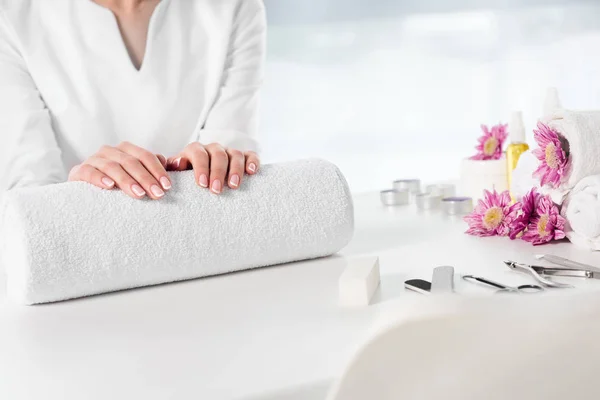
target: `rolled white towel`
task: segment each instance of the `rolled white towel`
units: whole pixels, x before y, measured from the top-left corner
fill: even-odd
[[[301,161],[263,166],[258,174],[246,179],[239,190],[226,190],[217,196],[195,184],[192,171],[171,174],[172,188],[162,200],[133,200],[120,191],[101,190],[85,183],[68,183],[11,191],[6,197],[3,216],[2,258],[7,274],[7,294],[16,302],[30,304],[56,301],[125,289],[220,274],[235,271],[331,255],[345,246],[351,238],[353,231],[353,206],[347,183],[336,166],[321,160]]]
[[[550,190],[553,200],[559,204],[561,204],[565,197],[582,179],[586,177],[600,174],[600,111],[573,111],[561,109],[556,109],[553,114],[545,117],[544,121],[551,128],[566,139],[569,144],[570,162],[570,166],[566,176],[557,188]]]
[[[563,204],[561,214],[566,218],[567,222],[565,229],[566,236],[571,242],[579,246],[594,250],[600,250],[600,175],[595,175],[582,179],[567,196]]]

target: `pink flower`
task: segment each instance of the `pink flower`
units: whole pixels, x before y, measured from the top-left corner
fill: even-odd
[[[536,213],[539,201],[542,195],[534,188],[524,196],[521,201],[521,208],[516,219],[515,219],[511,225],[510,239],[513,240],[517,238],[521,233],[525,231],[533,218],[536,217]]]
[[[540,148],[533,150],[533,153],[541,163],[533,175],[535,178],[539,178],[542,186],[548,184],[552,187],[556,188],[568,171],[568,156],[563,148],[559,135],[546,125],[538,121],[537,130],[534,130],[534,138]],[[568,143],[564,139],[566,147]]]
[[[496,160],[501,159],[504,142],[508,136],[507,125],[500,124],[493,126],[490,131],[487,126],[483,125],[481,127],[483,134],[478,140],[480,143],[476,146],[477,154],[469,159],[474,160]]]
[[[469,228],[465,233],[476,236],[495,236],[493,235],[507,236],[510,231],[510,227],[516,217],[521,205],[519,202],[511,206],[511,199],[508,191],[498,194],[494,189],[493,193],[486,190],[484,193],[484,199],[479,200],[478,204],[474,211],[463,219],[468,223]]]
[[[565,219],[559,213],[558,207],[554,204],[549,196],[542,196],[539,199],[534,216],[528,225],[527,230],[522,239],[536,245],[547,243],[553,240],[559,240],[565,238],[564,228],[565,224]]]

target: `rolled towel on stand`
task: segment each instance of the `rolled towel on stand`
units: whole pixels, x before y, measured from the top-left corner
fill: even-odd
[[[11,191],[6,197],[3,209],[2,259],[7,275],[7,293],[15,302],[26,304],[45,303],[113,291],[189,279],[331,255],[344,247],[350,241],[353,231],[353,206],[348,186],[342,174],[333,164],[318,159],[263,166],[256,176],[248,177],[239,190],[226,190],[218,196],[196,185],[192,171],[171,174],[172,188],[162,200],[135,200],[116,190],[102,190],[85,183],[75,182]]]
[[[561,212],[567,221],[565,232],[568,239],[575,245],[596,251],[600,250],[600,175],[596,175],[585,178],[578,183],[565,199]]]

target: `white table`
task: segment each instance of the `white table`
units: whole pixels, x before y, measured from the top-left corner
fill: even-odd
[[[7,303],[2,282],[0,292],[0,399],[88,400],[103,399],[290,399],[323,398],[331,381],[338,375],[357,347],[385,317],[414,311],[422,295],[403,290],[403,281],[410,278],[430,279],[432,267],[439,265],[453,265],[458,273],[476,273],[513,284],[531,281],[528,277],[510,271],[502,264],[503,260],[533,261],[532,255],[541,252],[557,254],[584,262],[600,265],[600,255],[563,243],[538,247],[505,238],[475,238],[464,235],[465,225],[461,220],[430,213],[419,213],[411,207],[387,208],[380,205],[377,193],[355,196],[356,230],[354,239],[341,256],[179,283],[122,292],[55,304],[29,307],[18,306]],[[347,255],[375,254],[380,256],[382,282],[374,304],[366,308],[350,310],[337,307],[337,286]],[[456,289],[459,293],[489,295],[493,291],[456,279]],[[572,280],[579,290],[599,290],[600,281]]]

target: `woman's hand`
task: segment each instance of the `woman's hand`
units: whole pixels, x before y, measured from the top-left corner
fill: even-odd
[[[180,171],[190,169],[194,170],[195,179],[198,185],[205,188],[209,187],[212,192],[217,194],[221,193],[225,182],[232,189],[237,189],[241,184],[245,172],[251,175],[255,174],[258,170],[259,166],[259,156],[254,152],[242,152],[238,150],[231,149],[227,149],[216,143],[205,145],[195,142],[186,146],[184,150],[178,155],[167,160],[167,170]]]
[[[82,163],[74,167],[69,174],[68,181],[84,181],[105,189],[119,188],[132,198],[140,199],[147,195],[153,199],[159,199],[165,195],[165,190],[171,189],[171,182],[165,169],[166,165],[166,160],[164,156],[154,154],[128,142],[123,142],[116,147],[104,146],[95,154]]]

